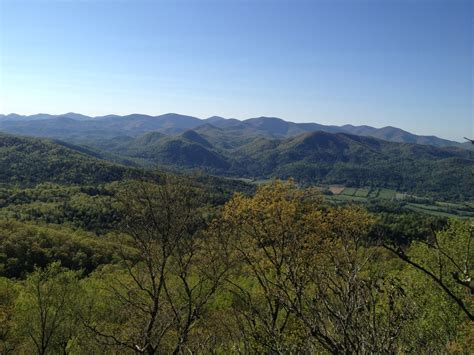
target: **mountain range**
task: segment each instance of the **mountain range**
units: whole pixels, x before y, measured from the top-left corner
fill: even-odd
[[[10,134],[0,134],[0,181],[16,181],[21,184],[34,184],[44,180],[71,183],[112,181],[120,178],[139,167],[151,168],[159,167],[176,171],[199,171],[208,174],[232,178],[265,179],[291,177],[304,185],[335,184],[347,186],[388,188],[420,196],[427,196],[448,200],[464,200],[474,198],[474,180],[471,175],[474,167],[474,150],[462,149],[462,144],[434,137],[418,136],[390,127],[379,129],[366,126],[325,126],[313,123],[295,123],[268,117],[253,118],[244,121],[214,117],[203,120],[190,116],[171,114],[154,117],[145,115],[111,116],[93,118],[74,114],[67,114],[53,117],[42,115],[27,119],[15,116],[3,116],[0,122],[0,130]],[[50,139],[17,136],[19,135],[45,137]]]
[[[304,185],[333,184],[358,187],[362,186],[389,188],[422,196],[428,196],[449,200],[462,200],[474,198],[474,180],[471,175],[474,164],[474,152],[451,147],[441,148],[425,145],[392,142],[344,133],[310,132],[288,138],[274,139],[258,136],[240,141],[238,136],[228,140],[232,135],[221,135],[222,129],[207,125],[172,136],[154,132],[133,138],[116,138],[101,140],[101,144],[80,146],[55,140],[22,137],[0,134],[0,183],[36,184],[45,181],[72,183],[97,183],[117,180],[135,169],[112,163],[120,160],[112,157],[120,157],[123,162],[133,162],[135,166],[142,162],[149,166],[185,171],[200,171],[208,174],[234,178],[266,179],[273,178],[293,178]]]
[[[65,139],[92,138],[111,138],[119,136],[126,136],[135,137],[148,132],[158,132],[166,134],[176,134],[208,124],[224,129],[228,132],[244,133],[248,135],[259,135],[270,138],[287,138],[308,132],[322,131],[332,133],[346,133],[377,138],[394,142],[423,144],[441,147],[452,146],[470,148],[470,145],[444,139],[434,136],[424,136],[411,133],[398,128],[389,126],[381,128],[376,128],[364,125],[360,126],[346,125],[341,126],[325,125],[314,123],[296,123],[273,117],[260,117],[243,120],[231,119],[215,116],[206,119],[171,113],[158,116],[152,116],[140,114],[133,114],[124,116],[112,115],[92,117],[75,113],[68,113],[60,115],[39,114],[28,116],[14,114],[0,115],[0,131],[16,134]]]

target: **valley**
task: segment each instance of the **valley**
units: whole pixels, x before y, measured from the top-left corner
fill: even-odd
[[[122,0],[118,1],[0,0],[0,355],[261,355],[298,355],[473,354],[474,344],[474,174],[472,0],[402,1],[294,1]]]
[[[35,116],[34,120],[27,118],[3,118],[0,122],[0,131],[53,139],[58,144],[89,156],[137,169],[151,169],[158,167],[178,172],[198,172],[232,178],[265,179],[279,178],[286,179],[292,177],[303,185],[338,184],[350,187],[360,187],[371,186],[444,201],[466,201],[474,199],[474,186],[470,174],[474,165],[474,151],[462,148],[462,144],[445,144],[419,139],[400,142],[347,133],[351,130],[328,126],[290,123],[276,118],[261,118],[242,121],[217,117],[201,120],[195,117],[170,114],[154,117],[143,115],[90,117],[67,114],[60,116]],[[367,130],[359,130],[352,130],[363,135]]]
[[[415,196],[389,189],[369,188],[347,188],[339,186],[322,187],[324,192],[328,191],[332,194],[326,196],[326,200],[338,203],[361,203],[365,204],[380,200],[385,200],[394,202],[398,204],[403,208],[430,215],[451,218],[457,218],[470,219],[474,220],[474,202],[468,201],[461,203],[449,203]]]

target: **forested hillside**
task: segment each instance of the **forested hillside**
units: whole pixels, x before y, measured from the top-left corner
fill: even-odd
[[[321,187],[313,188],[307,178],[325,178],[351,167],[351,174],[340,174],[360,184],[397,181],[395,176],[403,176],[403,184],[423,178],[423,192],[443,186],[447,194],[459,193],[440,179],[458,175],[462,186],[470,186],[471,152],[408,144],[404,145],[344,134],[311,133],[280,141],[256,136],[243,143],[237,134],[226,140],[214,134],[217,129],[210,126],[174,136],[153,133],[115,143],[114,153],[175,167],[203,167],[270,176],[295,176],[296,180],[271,182],[258,186],[244,181],[201,174],[169,175],[163,171],[139,170],[105,161],[101,151],[49,140],[0,135],[0,348],[2,353],[152,353],[216,352],[274,353],[278,352],[359,353],[363,347],[375,353],[456,351],[467,352],[472,346],[472,249],[470,245],[473,233],[469,214],[452,221],[441,215],[428,215],[413,210],[403,201],[374,197],[356,205],[323,197]],[[324,175],[310,175],[316,169],[329,169]]]
[[[232,130],[228,131],[208,125],[191,130],[178,135],[170,136],[154,132],[135,138],[127,137],[116,137],[109,140],[91,140],[79,142],[82,146],[41,139],[2,135],[0,141],[0,182],[16,182],[22,186],[47,181],[80,184],[108,182],[122,179],[126,175],[132,173],[134,169],[107,162],[103,159],[137,167],[158,167],[186,171],[199,171],[236,178],[264,179],[273,178],[293,178],[305,185],[338,184],[347,186],[388,188],[420,196],[455,201],[466,201],[474,198],[474,181],[469,177],[474,165],[474,151],[451,148],[440,148],[424,145],[393,143],[371,138],[338,133],[334,134],[320,132],[308,133],[282,140],[265,138],[258,135],[237,134]]]
[[[341,133],[334,134],[322,132],[306,133],[287,139],[272,139],[263,137],[257,134],[248,134],[246,130],[231,128],[221,129],[208,124],[178,135],[168,136],[158,133],[148,133],[140,137],[94,141],[88,140],[80,143],[133,159],[140,159],[154,165],[161,165],[182,170],[202,170],[209,173],[233,177],[242,177],[256,179],[281,178],[295,178],[298,182],[309,185],[324,184],[338,184],[357,187],[374,187],[389,188],[422,196],[426,196],[449,200],[468,200],[474,198],[474,181],[469,177],[474,165],[474,155],[472,151],[453,148],[439,148],[427,145],[388,142],[373,138],[357,136]]]
[[[441,149],[430,146],[392,143],[376,139],[344,134],[330,134],[322,132],[316,132],[303,135],[273,144],[269,142],[260,142],[256,146],[250,145],[242,149],[243,155],[252,157],[244,163],[251,175],[261,171],[263,176],[275,176],[281,178],[293,177],[298,180],[309,184],[315,183],[341,184],[351,186],[373,186],[391,188],[416,194],[456,199],[473,199],[474,183],[470,175],[474,166],[474,155],[470,152],[453,149]]]
[[[91,184],[109,182],[122,179],[127,174],[127,169],[96,158],[85,153],[92,153],[85,150],[74,150],[65,146],[60,143],[49,140],[13,136],[0,133],[0,183],[5,184],[31,185],[43,182],[55,182],[75,184]]]
[[[474,257],[472,219],[467,201],[462,207],[466,213],[451,219],[442,214],[424,214],[398,198],[384,198],[385,188],[375,196],[353,202],[337,199],[315,182],[342,181],[347,184],[383,184],[450,198],[468,198],[471,192],[462,189],[472,186],[472,159],[470,151],[389,142],[346,134],[308,133],[287,139],[270,139],[259,136],[215,135],[220,129],[209,126],[172,136],[151,132],[136,138],[114,139],[115,145],[102,144],[117,157],[127,157],[134,162],[146,161],[162,170],[141,170],[112,163],[103,151],[50,140],[0,135],[0,352],[5,354],[110,353],[350,353],[406,353],[469,352],[473,345],[472,261]],[[260,182],[202,174],[168,173],[163,168],[189,168],[207,166],[210,171],[232,171],[237,176],[295,177],[287,181],[275,180]]]
[[[0,315],[0,348],[3,353],[173,353],[265,353],[282,352],[357,353],[369,348],[372,353],[429,352],[441,351],[468,353],[472,347],[472,286],[466,281],[472,274],[471,222],[429,217],[386,206],[372,206],[370,213],[360,206],[331,206],[316,189],[303,189],[290,182],[279,181],[220,200],[213,198],[206,186],[217,183],[202,177],[195,179],[163,175],[159,180],[128,180],[97,188],[72,188],[62,185],[42,185],[26,190],[14,189],[0,196]]]

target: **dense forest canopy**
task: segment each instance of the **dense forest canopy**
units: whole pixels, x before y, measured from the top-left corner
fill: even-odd
[[[467,351],[472,347],[472,285],[467,281],[472,273],[473,249],[469,248],[473,232],[470,222],[399,211],[397,206],[372,205],[369,212],[361,205],[335,205],[326,201],[319,189],[298,187],[294,182],[277,181],[252,189],[243,189],[231,198],[223,187],[220,197],[210,193],[209,185],[217,182],[203,177],[190,179],[161,173],[159,178],[133,179],[95,187],[43,184],[34,188],[3,190],[0,224],[0,345],[3,353],[100,353],[269,352],[361,353]]]
[[[209,126],[172,137],[159,133],[116,141],[106,154],[99,145],[93,149],[53,140],[0,135],[0,354],[115,353],[430,353],[447,352],[468,353],[473,346],[473,268],[472,159],[470,151],[385,142],[377,139],[343,134],[309,133],[285,139],[272,139],[255,136],[242,143],[243,135],[225,138],[211,134],[215,129]],[[208,171],[233,170],[236,176],[283,177],[289,180],[235,179],[187,170],[193,166],[213,165]],[[163,168],[181,166],[173,172],[149,169],[157,163]]]
[[[71,149],[53,141],[7,135],[0,133],[0,183],[7,184],[32,185],[44,182],[56,182],[74,184],[94,184],[113,181],[122,179],[127,172],[126,168],[103,161],[77,150]]]
[[[158,166],[181,172],[199,172],[233,178],[261,179],[294,178],[298,183],[306,185],[330,185],[335,184],[351,187],[362,187],[384,188],[419,197],[427,197],[445,201],[468,201],[474,199],[474,182],[470,175],[474,166],[474,152],[455,148],[438,148],[433,146],[387,142],[375,138],[356,136],[343,133],[336,134],[321,132],[306,133],[286,139],[265,138],[257,134],[249,136],[207,126],[171,136],[153,132],[137,138],[117,137],[108,140],[103,138],[83,140],[79,139],[77,143],[88,147],[57,141],[0,134],[0,183],[31,185],[43,182],[54,182],[74,184],[93,184],[117,181],[131,175],[135,177],[140,169]]]

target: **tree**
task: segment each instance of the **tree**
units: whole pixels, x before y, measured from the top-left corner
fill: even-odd
[[[60,263],[54,263],[43,269],[37,269],[29,275],[20,291],[15,303],[15,313],[14,322],[16,335],[23,340],[21,346],[24,352],[34,351],[41,355],[53,352],[66,354],[73,345],[75,338],[79,331],[79,324],[75,315],[73,306],[78,295],[78,273],[61,268]]]
[[[15,312],[14,313],[15,300],[17,296],[17,289],[13,281],[6,278],[0,277],[0,354],[4,354],[4,355],[12,353],[15,349],[15,337],[13,333],[14,318]]]
[[[474,295],[473,265],[474,259],[474,252],[473,239],[474,231],[471,225],[467,222],[455,221],[451,221],[451,223],[445,230],[433,233],[432,239],[427,242],[413,242],[408,254],[403,249],[384,244],[385,248],[422,273],[438,286],[462,311],[472,323],[474,320],[474,311],[472,308],[472,299]]]
[[[299,248],[306,243],[311,232],[313,222],[308,216],[319,209],[320,195],[313,190],[301,190],[292,182],[276,181],[268,185],[261,186],[253,197],[246,197],[238,193],[225,205],[222,215],[213,225],[219,230],[222,242],[230,247],[228,262],[233,264],[233,274],[227,278],[227,287],[234,297],[233,307],[237,325],[248,351],[281,353],[300,350],[304,340],[296,329],[298,327],[292,314],[285,306],[279,294],[281,289],[291,286],[288,273],[289,265],[293,260],[292,250]]]
[[[207,305],[220,286],[226,268],[221,266],[210,236],[202,232],[205,222],[200,197],[200,190],[193,186],[186,180],[165,175],[159,184],[148,181],[134,181],[130,183],[129,189],[119,197],[122,213],[122,241],[122,272],[116,273],[113,280],[108,283],[106,295],[119,306],[112,311],[118,313],[119,322],[115,326],[102,322],[91,314],[84,321],[86,327],[96,335],[101,341],[141,353],[154,354],[158,352],[178,353],[186,347],[191,333],[196,324],[205,313]]]
[[[377,262],[379,251],[378,247],[367,247],[366,243],[372,220],[366,212],[356,207],[329,209],[318,216],[320,228],[316,231],[314,241],[325,246],[315,255],[311,249],[299,258],[292,258],[298,262],[290,264],[289,272],[292,287],[281,290],[287,306],[304,325],[310,338],[323,349],[332,353],[393,353],[401,350],[399,336],[407,323],[411,320],[412,314],[411,306],[400,283],[395,279],[389,276]]]
[[[276,181],[260,188],[252,198],[237,194],[224,208],[222,217],[217,224],[223,238],[228,238],[231,251],[229,261],[234,264],[233,274],[227,279],[228,287],[235,297],[233,305],[237,318],[236,325],[248,346],[247,350],[273,353],[328,351],[332,353],[378,353],[395,352],[402,349],[398,337],[412,316],[410,300],[405,297],[404,291],[398,280],[379,270],[377,259],[381,249],[367,246],[367,239],[373,220],[363,209],[356,207],[334,208],[324,204],[320,195],[311,189],[301,189],[291,182]]]

